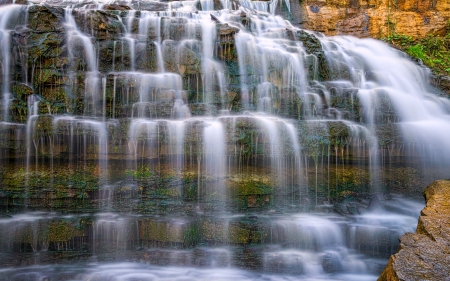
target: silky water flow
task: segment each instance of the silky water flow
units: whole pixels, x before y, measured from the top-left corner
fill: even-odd
[[[290,1],[119,1],[55,1],[25,5],[4,5],[0,7],[1,98],[0,145],[0,280],[375,280],[398,247],[398,236],[415,230],[419,213],[424,204],[420,191],[433,180],[449,177],[445,167],[450,164],[449,119],[450,102],[441,92],[429,84],[430,71],[380,41],[342,36],[329,37],[296,27],[277,14],[290,13]]]

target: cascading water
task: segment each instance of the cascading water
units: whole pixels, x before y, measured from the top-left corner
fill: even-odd
[[[2,58],[1,64],[2,66],[2,122],[9,122],[9,106],[11,102],[10,83],[6,83],[11,79],[11,55],[10,51],[11,40],[10,36],[11,30],[15,27],[14,24],[19,25],[24,23],[20,22],[21,21],[15,22],[17,18],[24,20],[20,15],[24,10],[22,6],[16,5],[1,7],[0,14],[0,47]]]
[[[449,177],[445,168],[450,162],[450,149],[446,134],[450,127],[448,98],[427,83],[429,71],[419,67],[405,55],[376,40],[325,36],[297,28],[275,14],[280,7],[290,12],[290,1],[165,1],[90,2],[52,1],[42,4],[4,6],[0,8],[2,80],[2,120],[0,124],[0,275],[7,280],[41,280],[45,278],[63,280],[198,279],[283,280],[374,280],[398,245],[398,236],[414,229],[422,202],[417,200],[421,189],[432,180]]]

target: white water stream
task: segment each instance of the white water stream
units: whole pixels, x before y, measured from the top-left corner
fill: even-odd
[[[2,108],[0,165],[27,173],[27,181],[44,166],[56,177],[56,164],[80,167],[97,176],[99,193],[87,189],[87,176],[81,180],[86,189],[66,196],[77,204],[89,202],[99,214],[61,214],[42,212],[21,213],[0,217],[0,259],[11,254],[10,263],[0,269],[0,275],[12,280],[229,280],[375,280],[385,264],[388,256],[397,250],[399,235],[414,230],[422,203],[403,197],[382,195],[392,190],[399,174],[406,194],[417,196],[425,183],[449,176],[446,168],[450,163],[450,100],[429,84],[429,70],[419,66],[404,54],[379,41],[342,36],[328,37],[295,27],[275,13],[278,4],[290,10],[289,1],[127,1],[133,9],[113,12],[102,9],[113,2],[58,1],[63,8],[59,18],[64,24],[64,45],[69,61],[59,74],[64,94],[61,111],[54,113],[49,92],[59,85],[53,82],[43,90],[25,81],[16,81],[12,58],[19,51],[11,34],[27,23],[25,19],[12,26],[11,21],[25,9],[18,4],[0,7],[0,45],[2,68]],[[84,33],[86,21],[95,19],[97,9],[103,22],[120,30],[119,34],[108,34],[113,40],[98,39],[94,30]],[[22,82],[34,91],[25,98],[28,103],[26,126],[19,124],[16,102],[22,97],[12,90]],[[77,222],[77,235],[62,241],[47,232],[63,221]],[[61,265],[55,265],[53,254],[71,250],[85,253],[78,258],[65,257]],[[13,263],[20,251],[29,252],[35,262]],[[54,187],[65,193],[68,182],[39,187],[44,191]],[[32,74],[42,66],[34,62],[21,71]],[[52,201],[53,193],[42,193],[37,199]],[[381,207],[374,212],[368,207],[378,200]],[[23,204],[33,204],[27,192]],[[152,10],[139,10],[146,5],[154,5]],[[51,120],[49,129],[44,120]]]

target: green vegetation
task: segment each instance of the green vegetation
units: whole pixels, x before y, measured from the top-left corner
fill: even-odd
[[[143,165],[134,170],[126,170],[125,173],[126,176],[130,176],[134,179],[132,180],[141,180],[150,178],[154,175],[153,174],[150,170],[150,167],[148,166]]]
[[[439,36],[429,35],[422,39],[415,39],[410,36],[402,35],[393,33],[383,40],[391,44],[398,49],[405,52],[415,59],[419,59],[436,73],[442,75],[450,75],[450,20],[447,29],[447,34],[444,36]]]

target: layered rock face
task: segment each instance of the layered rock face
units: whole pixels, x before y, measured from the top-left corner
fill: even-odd
[[[257,12],[259,1],[244,3],[237,10],[220,12],[200,5],[146,1],[100,5],[81,3],[71,6],[65,2],[49,1],[45,4],[5,5],[0,10],[2,38],[0,80],[3,92],[0,109],[0,179],[2,186],[0,205],[9,211],[23,207],[95,210],[108,208],[123,209],[121,198],[124,189],[133,197],[155,199],[163,194],[179,211],[180,201],[196,201],[214,196],[233,202],[232,207],[252,208],[268,206],[277,200],[290,202],[294,199],[314,206],[357,190],[360,194],[373,188],[415,193],[430,174],[413,165],[431,157],[423,145],[435,147],[440,157],[432,156],[439,169],[447,171],[442,161],[450,161],[445,134],[439,135],[447,124],[434,107],[427,107],[422,97],[433,100],[446,116],[445,104],[428,83],[428,74],[386,46],[375,41],[317,36],[307,30],[298,29],[268,14],[276,14],[271,5],[295,12],[300,6],[288,1],[272,1]],[[153,212],[143,200],[125,206],[144,212]],[[425,114],[409,116],[411,106]],[[385,77],[402,82],[393,86]],[[379,61],[393,62],[391,66],[379,65]],[[355,50],[354,45],[363,46],[364,51]],[[439,124],[439,130],[434,130],[431,124]],[[205,174],[220,174],[220,179]],[[286,187],[292,187],[293,192],[286,192]],[[412,164],[410,157],[420,160]]]
[[[436,181],[425,189],[424,194],[427,202],[426,206],[421,212],[416,233],[407,233],[400,238],[400,246],[397,254],[391,256],[389,262],[378,281],[407,280],[450,280],[450,180]]]
[[[421,38],[429,34],[444,34],[448,25],[448,20],[450,16],[450,2],[446,0],[304,0],[301,5],[302,7],[302,18],[300,23],[306,28],[322,32],[328,35],[353,35],[359,37],[372,37],[376,38],[385,37],[392,33],[403,34],[410,36]]]

